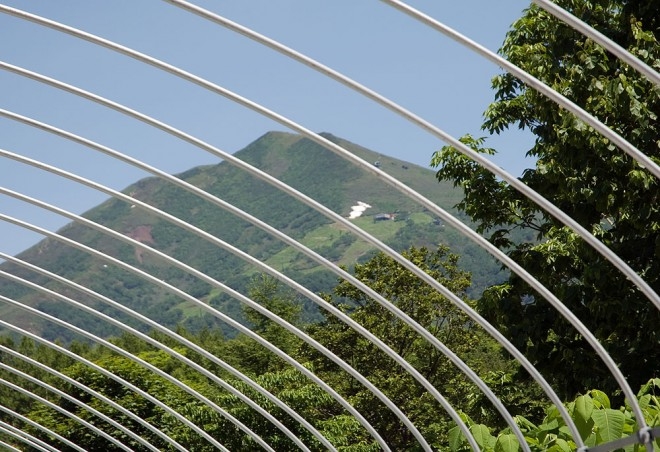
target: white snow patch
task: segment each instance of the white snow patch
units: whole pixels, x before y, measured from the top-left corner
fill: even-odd
[[[359,201],[358,200],[357,205],[351,207],[351,211],[348,218],[350,219],[354,219],[360,217],[366,210],[367,209],[372,207],[372,206],[366,203]]]

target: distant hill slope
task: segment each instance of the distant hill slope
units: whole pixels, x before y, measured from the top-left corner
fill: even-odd
[[[472,271],[479,287],[496,277],[498,266],[454,231],[444,226],[423,209],[378,179],[307,139],[289,133],[269,132],[234,155],[271,174],[344,216],[360,201],[372,206],[361,217],[351,220],[398,250],[414,245],[432,247],[444,242],[463,256],[464,267]],[[373,249],[315,211],[269,185],[256,179],[225,162],[194,168],[177,176],[248,212],[300,241],[333,261],[347,266],[373,255]],[[329,291],[337,279],[257,228],[182,189],[156,178],[146,178],[126,188],[125,193],[183,219],[247,252],[316,291]],[[53,240],[47,239],[20,254],[21,258],[87,286],[169,326],[181,323],[194,329],[218,323],[201,313],[199,309],[119,268]],[[255,271],[241,260],[194,235],[140,209],[118,200],[111,199],[87,212],[85,216],[168,254],[244,293]],[[141,268],[232,315],[240,316],[239,303],[207,284],[164,263],[161,259],[77,224],[68,224],[60,233]],[[461,199],[462,193],[448,184],[438,184],[431,170],[379,154],[328,134],[324,136],[382,169],[449,210]],[[94,330],[104,336],[116,334],[115,330],[57,301],[48,299],[20,285],[0,280],[0,293]],[[71,339],[69,333],[25,314],[19,310],[0,303],[0,317],[51,338]],[[6,262],[2,269],[25,277],[95,306],[95,302]],[[305,306],[308,319],[314,320],[315,307]],[[99,307],[101,311],[126,319],[109,308]]]

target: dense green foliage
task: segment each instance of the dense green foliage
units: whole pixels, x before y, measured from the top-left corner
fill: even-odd
[[[492,242],[501,248],[559,297],[588,327],[618,363],[634,388],[660,372],[660,312],[617,270],[573,233],[503,182],[449,147],[434,155],[433,164],[440,167],[437,176],[442,181],[451,181],[464,189],[465,198],[457,205],[475,221],[480,231],[489,233]],[[660,292],[660,184],[650,173],[584,123],[509,74],[494,77],[495,100],[485,112],[484,129],[493,134],[514,126],[532,131],[536,141],[527,154],[537,159],[535,167],[526,170],[520,179],[566,212],[627,262],[656,292]],[[500,51],[505,57],[583,107],[659,163],[660,90],[629,67],[534,5],[513,25]],[[512,275],[509,280],[488,290],[479,301],[479,310],[532,358],[534,363],[568,397],[592,387],[613,391],[616,386],[585,340],[547,303],[539,297],[519,278]],[[610,37],[656,69],[660,67],[660,10],[654,2],[617,0],[565,1],[556,2]],[[493,153],[492,149],[483,148],[483,140],[466,136],[464,142],[480,152]],[[521,230],[535,232],[536,240],[517,241],[511,233]]]
[[[383,294],[457,354],[484,379],[509,410],[535,450],[568,450],[575,445],[554,408],[549,408],[538,388],[519,375],[517,363],[504,359],[499,347],[449,302],[391,259],[380,254],[353,269],[357,278]],[[302,304],[297,296],[266,275],[252,278],[249,297],[301,328],[365,376],[404,412],[436,450],[465,450],[466,443],[432,395],[382,351],[330,314],[321,323],[301,325]],[[398,318],[346,282],[339,282],[326,300],[372,332],[408,362],[459,411],[484,450],[509,451],[518,450],[510,430],[485,397],[445,357]],[[191,333],[179,327],[177,332],[247,375],[300,414],[341,451],[376,451],[380,448],[362,425],[341,407],[333,397],[293,367],[246,336],[227,337],[217,328]],[[370,391],[311,346],[254,310],[242,309],[253,330],[320,377],[363,415],[394,450],[416,450],[420,447],[406,426]],[[74,341],[70,350],[142,389],[187,418],[232,451],[256,450],[256,443],[212,407],[144,367],[108,349]],[[51,367],[115,401],[189,449],[197,451],[215,450],[206,440],[158,406],[109,377],[50,348],[25,339],[17,344],[2,338],[2,344]],[[251,408],[207,377],[163,351],[126,333],[111,342],[156,367],[194,389],[246,425],[278,451],[297,450],[297,446],[278,429]],[[607,395],[594,389],[567,406],[587,444],[597,444],[628,435],[634,431],[634,419],[628,408],[612,409]],[[88,450],[117,450],[113,445],[70,418],[1,385],[0,396],[3,405],[26,416]],[[2,351],[0,361],[55,386],[135,432],[163,451],[172,449],[161,437],[91,394]],[[151,332],[152,337],[219,376],[275,416],[314,451],[322,447],[312,435],[270,401],[214,363],[162,333]],[[444,247],[434,251],[413,247],[403,255],[455,293],[464,295],[471,276],[457,267],[458,258]],[[0,368],[0,379],[20,385],[90,422],[136,450],[145,448],[81,407]],[[651,426],[660,422],[657,378],[642,388],[638,397]],[[10,415],[0,411],[0,419],[11,423],[48,442],[57,442],[35,428],[18,422]]]
[[[567,410],[586,446],[591,447],[634,435],[638,428],[632,411],[629,405],[618,407],[612,406],[609,397],[603,392],[595,389],[589,391],[567,404]],[[546,415],[538,425],[521,416],[516,416],[516,423],[521,429],[532,451],[565,452],[576,450],[577,444],[555,406],[547,409]],[[494,435],[485,424],[479,424],[465,415],[465,419],[481,449],[508,452],[519,451],[519,446],[515,437],[508,428]],[[657,425],[660,420],[660,399],[657,394],[660,389],[660,379],[656,378],[646,383],[638,392],[637,397],[646,421],[651,425]],[[461,432],[455,427],[450,433],[450,446],[452,451],[467,451],[471,450]],[[638,444],[629,444],[625,450],[640,451],[644,448]],[[660,448],[660,438],[656,438],[653,450]]]

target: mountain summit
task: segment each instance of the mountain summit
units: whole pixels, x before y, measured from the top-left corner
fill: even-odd
[[[463,255],[476,256],[477,251],[422,208],[372,175],[307,139],[297,135],[270,131],[234,155],[272,175],[352,221],[399,251],[412,245],[433,247],[439,243],[447,243]],[[374,254],[372,247],[301,202],[225,162],[213,165],[197,167],[176,176],[261,219],[336,263],[349,266]],[[246,252],[315,291],[328,291],[336,282],[336,277],[267,233],[217,206],[163,180],[154,177],[141,180],[125,189],[124,193],[182,219]],[[171,327],[181,323],[193,329],[213,325],[214,321],[182,299],[113,264],[52,239],[46,239],[17,256],[92,289]],[[138,207],[116,199],[110,199],[84,214],[88,218],[183,262],[242,293],[258,272],[241,259],[201,238]],[[60,234],[142,269],[231,315],[240,317],[240,304],[218,289],[171,265],[152,253],[117,240],[80,224],[71,223],[60,230]],[[328,134],[322,135],[392,175],[448,210],[461,199],[461,192],[448,184],[438,184],[431,170],[379,154]],[[1,280],[0,293],[106,336],[118,333],[107,325],[61,302],[18,284]],[[124,315],[45,277],[10,263],[3,263],[4,270],[58,291],[132,324]],[[50,338],[72,339],[69,333],[8,305],[0,305],[0,317]],[[314,308],[306,307],[308,321],[314,318]]]

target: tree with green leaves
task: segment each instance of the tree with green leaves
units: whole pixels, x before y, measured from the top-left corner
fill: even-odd
[[[379,449],[360,423],[343,409],[331,396],[301,373],[245,335],[227,339],[219,329],[192,333],[179,326],[177,332],[253,377],[255,381],[308,420],[341,451],[371,452]],[[77,347],[84,356],[162,401],[200,427],[230,450],[252,451],[257,447],[253,440],[213,409],[168,381],[129,359],[100,346],[83,348]],[[125,334],[112,339],[112,343],[168,373],[202,394],[244,423],[278,451],[298,450],[297,446],[276,427],[239,398],[221,388],[205,376],[134,335]],[[150,401],[103,374],[80,363],[73,364],[68,360],[63,371],[66,375],[110,398],[152,424],[189,449],[198,451],[215,450],[213,446],[198,434]],[[313,450],[320,450],[321,446],[311,433],[272,402],[245,383],[162,333],[152,332],[154,338],[217,374],[281,421]],[[66,437],[87,450],[117,450],[103,438],[90,433],[87,428],[45,406],[31,402],[25,404],[23,411],[32,419]],[[297,323],[301,310],[300,299],[268,275],[258,275],[252,279],[249,296],[255,301],[289,321]],[[162,439],[129,417],[87,393],[57,381],[53,382],[80,401],[89,405],[139,434],[163,450],[171,449]],[[295,358],[298,354],[300,340],[255,310],[244,308],[245,317],[255,331]],[[109,434],[121,440],[126,439],[122,433],[64,398],[50,394],[51,401],[104,429]],[[57,354],[49,349],[37,347],[29,340],[21,348],[45,362],[53,362]],[[29,431],[47,441],[52,440],[36,430]],[[146,450],[131,440],[130,446],[138,450]]]
[[[449,146],[434,154],[432,164],[438,168],[437,179],[453,181],[464,189],[465,199],[457,206],[470,215],[481,231],[559,297],[589,327],[619,365],[634,388],[660,373],[660,312],[616,269],[573,233],[515,190]],[[524,171],[521,180],[567,213],[626,261],[656,292],[660,292],[660,184],[654,176],[580,120],[507,73],[494,78],[495,101],[486,109],[483,128],[492,134],[514,126],[531,131],[536,141],[527,154],[537,160],[535,166]],[[580,105],[660,164],[660,90],[630,67],[534,5],[512,26],[500,51],[503,56]],[[612,391],[616,385],[589,345],[554,309],[514,274],[506,282],[487,290],[477,304],[481,313],[508,335],[567,398],[591,387]],[[655,2],[632,0],[560,0],[555,2],[594,27],[655,68],[660,68],[660,9]],[[513,230],[536,231],[537,240],[516,243],[511,239]],[[484,148],[484,140],[466,136],[461,140],[477,151],[492,154],[496,150]]]
[[[285,287],[272,276],[261,274],[252,279],[249,286],[248,295],[253,301],[294,325],[300,326],[300,318],[302,310],[302,303],[293,291]],[[238,366],[245,372],[256,375],[282,368],[284,364],[283,360],[247,336],[241,334],[231,343],[230,358],[232,363]],[[243,305],[242,312],[250,327],[253,331],[285,352],[289,354],[299,345],[300,340],[286,329],[255,310]]]
[[[425,328],[456,353],[480,374],[487,375],[489,371],[512,371],[511,363],[499,358],[497,346],[475,327],[466,316],[439,293],[391,258],[378,253],[373,259],[355,266],[355,276],[381,294]],[[499,418],[490,409],[488,402],[476,396],[478,390],[443,354],[406,324],[371,298],[347,282],[341,281],[327,299],[373,333],[411,364],[457,408],[467,411],[482,421],[497,424]],[[411,376],[383,352],[351,328],[333,316],[327,316],[324,322],[309,327],[310,334],[364,375],[390,398],[411,420],[432,445],[440,448],[447,444],[447,432],[453,424],[437,401]],[[370,392],[313,350],[303,350],[302,355],[308,356],[318,373],[362,412],[394,450],[415,450],[416,440],[400,421]],[[456,294],[463,297],[470,284],[470,274],[457,267],[458,256],[450,253],[445,246],[434,251],[424,248],[412,248],[403,252],[404,256]]]

